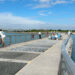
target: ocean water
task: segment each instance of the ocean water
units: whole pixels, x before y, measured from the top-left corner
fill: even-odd
[[[73,42],[72,49],[72,58],[75,63],[75,35],[72,35]]]
[[[17,43],[25,42],[33,40],[39,39],[39,37],[38,33],[34,34],[34,38],[31,38],[31,33],[9,33],[5,32],[6,37],[5,38],[5,46],[6,46]],[[46,37],[46,34],[42,34],[42,38]],[[2,44],[0,44],[0,47],[2,47]]]

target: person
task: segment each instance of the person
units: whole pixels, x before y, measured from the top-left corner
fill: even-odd
[[[47,31],[47,36],[48,38],[48,34],[49,34]]]
[[[34,35],[35,34],[31,33],[31,39],[34,39]]]
[[[52,33],[51,39],[54,40],[56,40],[55,33]]]
[[[51,39],[51,36],[49,34],[48,39]]]
[[[3,47],[5,47],[5,42],[4,41],[5,35],[3,31],[2,30],[1,28],[0,30],[0,42],[1,40],[0,44],[4,43],[3,44]]]
[[[41,39],[41,34],[43,33],[39,32],[38,35],[39,33],[39,39]]]
[[[61,39],[61,34],[59,33],[57,33],[57,39],[61,40],[59,39]]]
[[[55,37],[58,41],[58,37],[57,34],[55,34]]]
[[[68,36],[72,34],[70,33],[72,32],[68,31]]]

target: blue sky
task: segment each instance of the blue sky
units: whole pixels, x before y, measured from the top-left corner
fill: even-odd
[[[56,29],[75,29],[75,0],[0,0],[0,26],[1,28],[10,29],[53,29],[51,28]]]

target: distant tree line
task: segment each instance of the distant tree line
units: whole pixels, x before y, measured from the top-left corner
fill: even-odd
[[[51,30],[53,29],[48,30],[44,30],[40,29],[41,30],[32,29],[34,30],[4,30],[2,31],[9,32],[68,32],[69,30],[60,30],[62,29],[56,30]],[[75,30],[71,30],[73,32],[75,32]]]

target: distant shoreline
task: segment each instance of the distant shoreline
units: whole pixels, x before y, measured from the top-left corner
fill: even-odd
[[[2,30],[5,32],[10,32],[15,33],[13,32],[18,33],[25,33],[30,32],[28,33],[34,32],[32,33],[41,32],[68,32],[70,30],[11,30],[13,31],[9,30]],[[71,32],[75,33],[75,30],[71,30]]]

